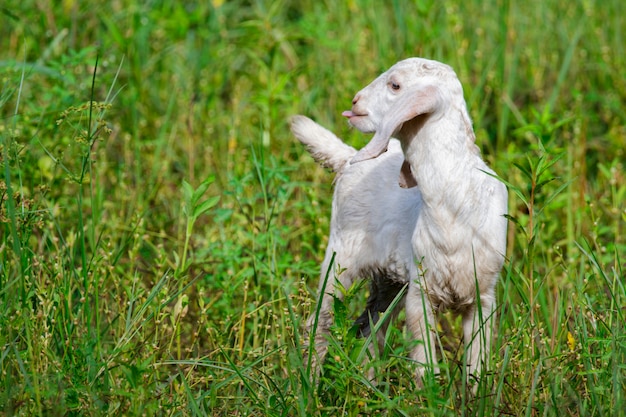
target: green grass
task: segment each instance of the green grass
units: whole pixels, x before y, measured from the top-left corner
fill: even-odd
[[[623,1],[591,2],[398,2],[241,1],[177,2],[45,2],[28,0],[0,5],[0,415],[479,415],[614,416],[626,411],[626,206],[625,149],[626,139],[626,46]],[[336,321],[324,374],[317,379],[307,367],[302,329],[306,318],[314,309],[319,270],[328,233],[333,177],[317,166],[289,132],[287,118],[296,112],[309,115],[359,148],[370,138],[348,128],[339,113],[349,107],[353,94],[397,60],[420,55],[453,65],[463,84],[479,143],[486,158],[510,188],[508,256],[498,289],[498,319],[490,372],[481,378],[476,396],[470,395],[461,372],[460,321],[444,315],[439,341],[442,374],[418,391],[408,356],[412,342],[400,324],[389,329],[387,346],[375,363],[378,385],[371,385],[361,360],[367,348],[350,327],[366,292],[364,287],[347,288],[346,300],[335,304]]]

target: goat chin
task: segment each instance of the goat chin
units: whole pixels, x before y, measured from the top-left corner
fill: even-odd
[[[368,334],[370,322],[376,321],[406,283],[408,287],[405,302],[407,327],[419,342],[410,355],[418,363],[417,380],[420,384],[426,370],[438,371],[435,357],[434,310],[449,309],[462,315],[467,367],[467,375],[479,375],[488,358],[495,317],[495,288],[504,260],[506,241],[507,190],[480,156],[464,99],[462,86],[452,68],[439,62],[418,58],[413,58],[397,63],[354,96],[352,109],[343,113],[354,127],[365,132],[375,132],[372,141],[358,152],[330,132],[304,116],[292,118],[292,131],[318,162],[333,169],[337,174],[332,207],[330,237],[321,272],[320,288],[321,306],[315,338],[318,361],[326,354],[325,341],[331,322],[332,294],[341,298],[340,286],[347,288],[358,278],[372,278],[372,290],[365,311],[357,320],[362,334]],[[315,321],[313,316],[309,321],[308,332]],[[386,330],[386,323],[380,327],[382,333]]]

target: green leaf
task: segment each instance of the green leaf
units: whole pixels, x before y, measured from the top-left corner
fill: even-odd
[[[194,207],[207,190],[209,186],[213,183],[214,179],[214,176],[209,176],[203,181],[193,193],[191,202]]]
[[[182,183],[182,188],[183,196],[185,203],[189,206],[193,205],[192,204],[192,197],[194,193],[193,187],[186,181],[184,179]]]
[[[558,180],[561,178],[559,177],[552,177],[545,180],[538,182],[535,187],[536,190],[539,190],[544,186],[556,180]]]
[[[574,180],[573,179],[571,180],[566,182],[559,186],[556,191],[555,191],[549,196],[545,202],[543,207],[540,209],[538,213],[541,213],[545,207],[547,207],[561,192],[571,184],[572,184]]]
[[[526,231],[523,225],[514,217],[507,214],[505,214],[504,217],[513,223],[517,226],[518,226],[521,231],[525,234],[526,234]]]
[[[335,322],[337,327],[342,328],[346,327],[346,324],[348,320],[348,315],[347,308],[343,300],[333,294],[333,310],[335,318]]]
[[[196,218],[205,213],[217,204],[220,198],[220,196],[214,196],[204,201],[198,205],[194,207],[193,212],[193,217]]]
[[[481,171],[488,175],[493,177],[497,179],[505,185],[509,189],[514,192],[525,205],[528,206],[528,201],[524,195],[521,189],[510,182],[496,175],[494,175],[486,171]]]
[[[515,162],[512,164],[519,169],[529,180],[532,180],[532,175],[530,170],[526,167],[519,163]]]
[[[554,156],[553,159],[546,163],[544,167],[543,162],[540,171],[538,168],[538,172],[537,176],[539,177],[547,170],[555,164],[561,159],[562,159],[565,154],[564,152]],[[542,162],[546,159],[542,158],[541,158]]]

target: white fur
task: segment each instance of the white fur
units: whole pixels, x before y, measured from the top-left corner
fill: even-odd
[[[345,286],[354,280],[353,273],[373,262],[392,269],[409,282],[405,305],[407,325],[415,338],[420,341],[410,355],[419,365],[417,375],[420,383],[426,369],[438,370],[435,358],[434,311],[449,309],[462,315],[468,374],[478,375],[488,356],[495,313],[495,288],[504,260],[506,237],[507,190],[481,159],[464,99],[462,87],[454,71],[445,64],[420,58],[412,58],[397,63],[354,96],[352,111],[343,112],[352,125],[363,132],[375,134],[372,140],[348,162],[330,165],[340,169],[334,194],[330,240],[322,270],[324,278],[332,251],[337,252],[336,264],[347,269],[340,273],[335,264],[331,278],[336,278]],[[334,135],[305,118],[298,117],[292,124],[293,133],[311,148],[323,148],[323,141],[315,142],[315,138],[334,138],[328,149],[342,149],[340,161],[352,154]],[[322,306],[316,343],[320,343],[330,323],[330,296],[322,294]],[[393,136],[399,139],[410,173],[400,169],[403,159],[396,142],[389,139]],[[402,189],[397,184],[410,185],[416,182],[417,188]],[[316,149],[318,159],[324,149]],[[333,152],[323,160],[331,161]]]

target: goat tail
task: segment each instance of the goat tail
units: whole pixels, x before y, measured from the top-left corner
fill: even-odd
[[[292,117],[290,121],[291,130],[298,140],[305,145],[308,151],[316,161],[323,166],[331,169],[335,172],[340,172],[345,165],[357,152],[354,148],[346,144],[334,134],[307,117],[299,115]]]

